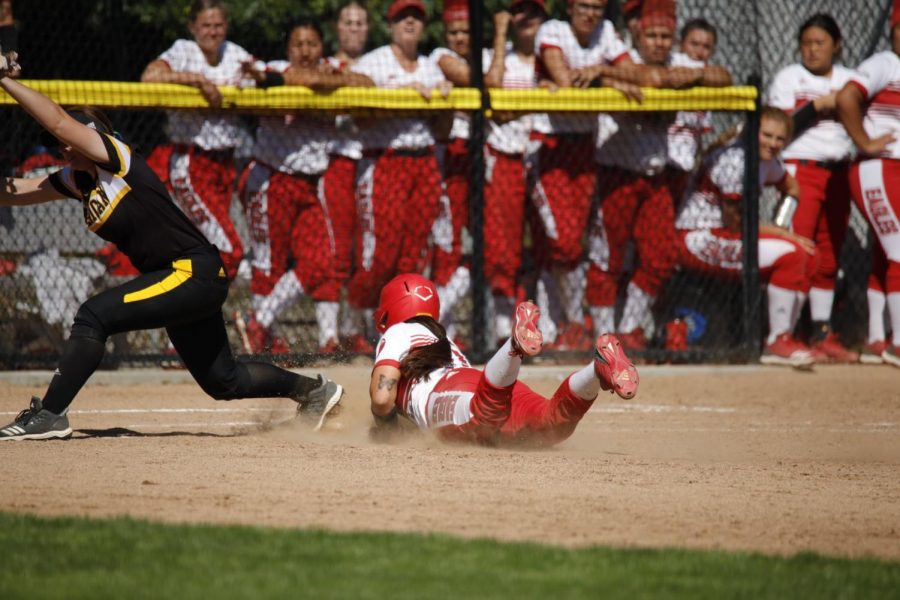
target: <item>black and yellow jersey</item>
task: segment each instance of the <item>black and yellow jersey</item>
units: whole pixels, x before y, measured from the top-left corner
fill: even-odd
[[[102,238],[115,244],[141,273],[169,267],[174,260],[185,255],[200,252],[216,252],[215,248],[174,203],[164,185],[141,157],[134,154],[128,145],[108,135],[100,133],[108,153],[109,162],[96,164],[97,176],[96,181],[88,172],[72,170],[70,166],[50,175],[49,179],[54,188],[64,196],[81,201],[86,226]]]

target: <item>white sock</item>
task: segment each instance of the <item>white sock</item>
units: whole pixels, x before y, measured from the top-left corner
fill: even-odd
[[[256,315],[258,322],[268,330],[286,306],[300,298],[304,293],[303,288],[294,271],[290,270],[283,275],[276,284],[271,292],[261,303]]]
[[[871,289],[867,289],[867,301],[869,314],[868,321],[868,343],[884,341],[886,337],[885,330],[885,317],[884,313],[886,305],[886,297],[884,293],[880,291]]]
[[[639,327],[648,313],[653,302],[654,297],[632,282],[629,282],[627,290],[627,296],[618,330],[621,333],[629,333]]]
[[[887,293],[887,303],[892,331],[892,346],[900,346],[900,292]]]
[[[769,284],[767,288],[769,323],[769,330],[768,343],[771,344],[781,334],[791,331],[791,320],[796,300],[796,292],[782,288]]]
[[[514,298],[496,294],[493,296],[494,310],[494,337],[497,340],[511,336],[512,332],[512,318],[515,302]]]
[[[592,319],[594,331],[594,335],[597,336],[607,333],[615,332],[614,314],[615,310],[614,306],[590,306],[590,314]]]
[[[338,334],[337,327],[339,310],[340,306],[338,302],[332,302],[320,301],[315,303],[315,311],[318,328],[318,341],[319,347],[323,347],[330,341],[337,341]]]
[[[550,295],[547,283],[542,278],[537,281],[537,293],[536,303],[540,310],[539,327],[543,335],[544,343],[546,344],[554,342],[558,334],[558,329],[555,321],[551,314],[552,310]]]
[[[834,290],[812,287],[809,292],[810,317],[812,321],[828,322],[830,320],[834,296]]]
[[[496,387],[503,388],[511,386],[517,379],[522,362],[522,358],[517,354],[512,351],[512,343],[510,338],[504,344],[489,360],[484,368],[484,373],[486,378],[490,384]]]
[[[569,380],[569,386],[572,392],[584,400],[594,400],[598,395],[601,389],[600,382],[596,375],[593,364],[590,364],[577,371],[570,375]]]

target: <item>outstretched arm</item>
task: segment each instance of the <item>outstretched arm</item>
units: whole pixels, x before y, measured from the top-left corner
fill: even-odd
[[[6,73],[0,71],[0,87],[6,92],[47,131],[66,145],[95,162],[105,162],[109,160],[107,150],[99,133],[74,119],[61,107],[48,97],[8,77]]]
[[[157,59],[147,65],[141,76],[141,82],[150,83],[170,83],[186,85],[198,88],[212,107],[216,108],[221,105],[222,97],[221,93],[216,86],[200,73],[173,71],[167,62]]]
[[[395,403],[397,398],[398,384],[400,377],[400,371],[395,367],[388,365],[379,365],[373,370],[370,382],[370,390],[371,410],[377,422],[389,419],[396,410]]]
[[[851,82],[846,84],[839,92],[836,99],[836,110],[838,118],[846,130],[849,136],[864,155],[876,156],[895,140],[893,135],[889,133],[880,136],[874,139],[870,138],[863,125],[863,106],[865,99],[863,92]]]
[[[4,178],[2,188],[0,188],[0,206],[20,206],[36,204],[64,198],[49,182],[49,176],[35,178]]]

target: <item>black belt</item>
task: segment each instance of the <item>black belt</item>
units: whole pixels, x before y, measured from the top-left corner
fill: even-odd
[[[837,171],[849,166],[849,161],[820,161],[802,159],[794,161],[799,165],[816,167],[831,171]]]

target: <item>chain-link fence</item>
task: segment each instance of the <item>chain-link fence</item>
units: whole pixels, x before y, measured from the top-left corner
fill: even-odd
[[[439,284],[448,334],[482,359],[509,333],[511,310],[518,299],[533,298],[542,306],[547,359],[582,357],[599,331],[617,330],[634,353],[655,361],[745,360],[756,356],[769,321],[756,280],[785,281],[764,265],[764,247],[742,243],[757,236],[756,218],[770,222],[777,194],[770,189],[759,204],[742,202],[735,221],[731,201],[757,197],[754,89],[701,85],[702,91],[645,90],[640,106],[612,90],[524,90],[554,80],[544,60],[510,46],[503,76],[491,75],[492,54],[444,52],[457,21],[440,18],[454,3],[428,2],[417,62],[399,65],[381,45],[393,39],[386,17],[394,2],[368,2],[368,56],[355,66],[346,58],[318,63],[285,50],[297,16],[292,2],[229,2],[229,38],[254,54],[254,69],[240,69],[241,55],[218,84],[232,84],[218,112],[196,110],[207,102],[191,87],[187,104],[171,89],[81,85],[79,80],[136,82],[159,57],[174,71],[192,69],[173,41],[187,37],[187,2],[143,4],[112,0],[104,2],[17,2],[18,44],[28,79],[64,81],[41,88],[68,105],[104,105],[122,139],[147,160],[184,212],[219,248],[233,281],[225,308],[232,345],[249,353],[275,353],[292,363],[369,354],[377,338],[370,319],[381,285],[398,271],[422,271]],[[91,294],[126,281],[135,271],[122,254],[85,230],[82,206],[72,201],[0,210],[0,284],[3,288],[0,365],[16,368],[53,365],[79,304]],[[677,26],[702,17],[718,29],[711,64],[726,67],[733,84],[758,83],[765,95],[779,69],[797,61],[798,28],[814,12],[834,14],[844,34],[841,58],[849,66],[887,45],[888,0],[816,2],[801,9],[776,0],[735,3],[684,1],[677,5]],[[867,225],[854,208],[837,272],[833,326],[847,345],[860,345],[865,331],[865,278],[869,268]],[[2,106],[2,169],[9,175],[40,176],[60,167],[60,157],[39,144],[40,129],[20,108]],[[175,355],[161,330],[115,335],[109,344],[108,365],[168,363]],[[348,40],[337,25],[340,4],[324,0],[303,6],[324,57],[338,54]],[[377,88],[435,87],[468,63],[465,81],[445,99],[422,100],[419,93],[362,89],[347,74],[363,74]],[[500,2],[471,3],[470,45],[491,49]],[[564,32],[579,10],[597,13],[600,0],[585,0],[586,9],[559,0],[546,3],[546,21],[557,20]],[[625,7],[611,1],[604,12],[628,39]],[[593,87],[615,85],[632,95],[637,84],[606,74],[593,78]],[[615,49],[592,55],[598,63],[616,63]],[[291,79],[290,60],[314,78]],[[305,95],[280,83],[307,85],[320,91]],[[630,54],[636,62],[653,62],[638,48]],[[808,315],[798,330],[810,329]]]

